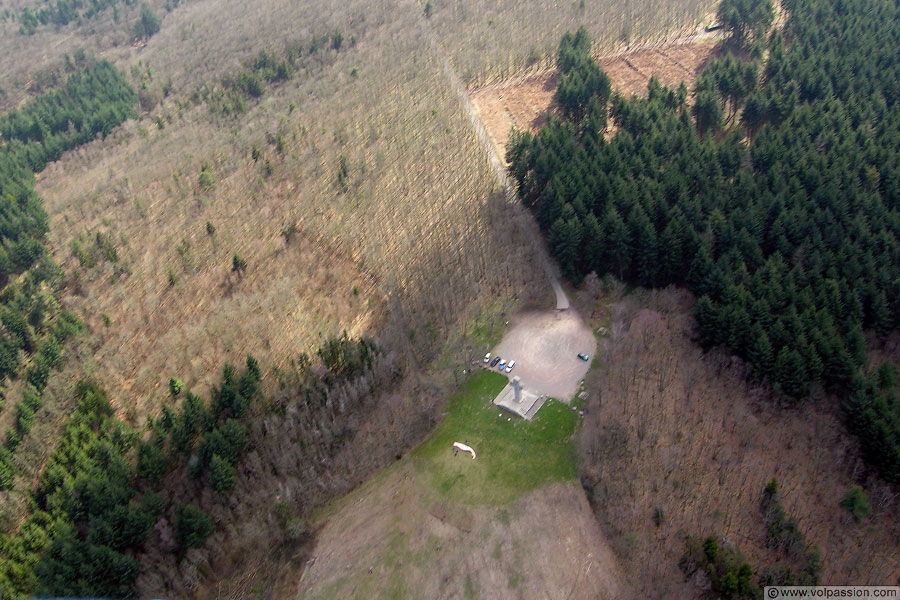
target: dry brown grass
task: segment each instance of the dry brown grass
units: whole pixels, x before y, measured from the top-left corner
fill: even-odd
[[[697,597],[698,590],[686,583],[677,566],[686,534],[723,536],[742,550],[756,569],[775,564],[778,557],[765,547],[765,533],[758,507],[763,488],[774,475],[780,483],[782,501],[789,516],[796,517],[809,542],[819,545],[824,559],[822,582],[830,584],[894,584],[900,576],[900,556],[897,495],[874,478],[860,480],[865,470],[855,449],[856,445],[840,423],[838,411],[828,406],[807,405],[792,410],[779,409],[743,380],[743,369],[729,358],[715,353],[705,355],[689,340],[690,318],[685,312],[691,301],[685,292],[662,291],[621,299],[606,297],[593,310],[597,321],[611,319],[611,336],[605,340],[604,368],[590,387],[592,395],[582,437],[582,452],[587,458],[585,477],[599,516],[630,573],[635,596]],[[850,484],[862,482],[872,504],[872,515],[858,526],[839,504]],[[665,517],[661,526],[655,527],[652,516],[658,507]]]
[[[296,567],[276,598],[484,598],[546,598],[597,599],[622,598],[621,573],[616,560],[602,536],[582,492],[571,484],[551,484],[528,493],[507,508],[456,505],[433,498],[410,462],[394,467],[342,501],[322,526],[315,552],[303,573]]]

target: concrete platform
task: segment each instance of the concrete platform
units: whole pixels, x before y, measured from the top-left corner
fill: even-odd
[[[531,392],[521,387],[521,384],[514,380],[509,383],[498,395],[494,400],[494,404],[499,406],[527,420],[531,420],[546,400],[546,396]],[[518,395],[516,388],[518,384]]]

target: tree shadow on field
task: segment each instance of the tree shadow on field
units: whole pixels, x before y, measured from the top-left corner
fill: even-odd
[[[558,114],[558,106],[555,97],[555,92],[559,83],[560,75],[558,71],[547,78],[542,87],[545,92],[553,92],[554,96],[546,111],[541,112],[531,121],[530,126],[533,130],[538,130],[546,124],[550,113]]]
[[[415,250],[407,254],[396,269],[382,277],[380,286],[389,303],[380,331],[374,332],[384,344],[411,357],[414,366],[421,366],[433,360],[446,343],[448,331],[458,325],[474,302],[480,299],[512,298],[523,304],[537,303],[549,286],[534,256],[534,249],[509,213],[523,208],[507,204],[504,194],[494,191],[482,199],[474,198],[467,201],[468,209],[453,221],[432,226],[423,222]],[[475,357],[461,359],[463,367]]]

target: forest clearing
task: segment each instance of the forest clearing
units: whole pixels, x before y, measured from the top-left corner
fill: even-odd
[[[706,62],[716,49],[716,37],[709,35],[698,38],[690,37],[656,47],[637,49],[599,57],[596,61],[611,79],[614,90],[623,95],[646,95],[648,81],[655,76],[663,86],[675,88],[683,82],[691,88]],[[488,85],[471,92],[472,103],[494,143],[499,156],[504,157],[511,128],[535,133],[546,123],[546,112],[554,110],[554,96],[559,80],[559,72],[551,70]]]
[[[448,403],[448,414],[426,443],[355,492],[335,503],[319,516],[322,527],[316,549],[295,590],[285,590],[284,598],[388,597],[542,598],[546,597],[619,598],[623,592],[621,572],[590,513],[590,509],[577,485],[573,439],[577,416],[563,403],[550,401],[530,423],[514,417],[490,404],[493,396],[505,384],[505,377],[480,370],[466,383],[461,392]],[[478,452],[477,460],[450,452],[451,440],[465,438]]]
[[[506,376],[511,379],[518,376],[523,387],[537,395],[543,395],[567,402],[575,395],[590,363],[580,360],[578,354],[595,355],[596,341],[594,334],[586,325],[575,309],[548,311],[522,311],[512,317],[500,343],[492,348],[493,355],[516,361],[515,369]]]

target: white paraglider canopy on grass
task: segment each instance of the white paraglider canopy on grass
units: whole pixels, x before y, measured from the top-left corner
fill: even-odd
[[[469,446],[463,443],[455,442],[452,445],[452,447],[460,451],[470,453],[472,456],[472,460],[476,460],[476,454],[474,450]]]

